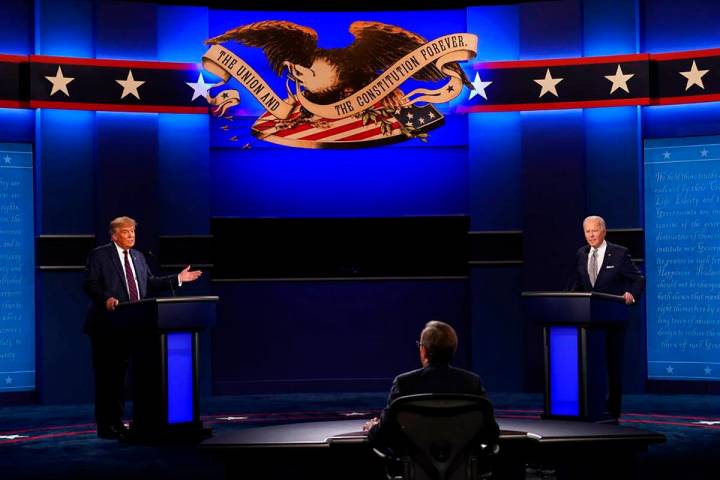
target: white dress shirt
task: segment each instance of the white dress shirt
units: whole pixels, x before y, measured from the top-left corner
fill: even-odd
[[[127,282],[127,276],[125,273],[125,257],[124,250],[115,243],[115,246],[118,253],[120,259],[120,263],[123,270],[123,277],[125,280],[127,290],[129,293],[129,288]],[[135,285],[139,296],[140,296],[140,290],[139,285],[137,280],[137,276],[131,254],[128,248],[128,259],[133,275],[135,281]]]
[[[603,242],[597,249],[597,255],[596,259],[597,267],[597,271],[598,277],[601,269],[607,246],[607,242],[603,240]],[[590,247],[588,254],[587,271],[590,272],[590,264],[594,248]]]

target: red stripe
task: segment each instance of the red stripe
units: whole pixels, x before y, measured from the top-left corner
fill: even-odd
[[[279,120],[275,119],[253,125],[253,128],[257,130],[265,130],[271,128],[275,126]],[[286,120],[292,120],[300,116],[300,112],[295,112],[289,116]],[[268,112],[260,116],[258,120],[265,118],[273,115]]]
[[[76,436],[92,434],[96,433],[95,429],[90,430],[86,430],[74,432],[67,432],[34,436],[24,438],[9,440],[0,440],[0,445],[5,445],[10,444],[21,443],[31,441],[43,440],[55,438],[68,437],[72,437]]]
[[[492,112],[517,111],[528,110],[549,110],[618,106],[650,105],[652,100],[648,97],[641,97],[641,98],[606,100],[584,101],[561,102],[543,103],[504,104],[500,105],[477,105],[468,107],[462,106],[457,108],[457,113]]]
[[[65,102],[44,101],[31,100],[30,103],[30,108],[48,108],[78,110],[112,111],[127,112],[167,113],[208,113],[208,107],[161,106],[159,105],[125,105],[113,104],[91,103]]]
[[[694,103],[709,102],[720,101],[720,94],[702,94],[698,95],[694,95],[671,97],[664,97],[653,99],[652,104],[655,105],[688,104]]]
[[[720,426],[704,425],[692,423],[684,422],[661,421],[655,420],[634,420],[622,418],[621,421],[623,423],[631,423],[652,424],[669,425],[690,427],[697,428],[702,428],[709,429],[720,430]]]
[[[693,420],[706,421],[720,421],[720,418],[710,417],[705,417],[682,415],[675,415],[655,413],[628,413],[624,412],[623,417],[628,415],[633,416],[658,417],[665,418],[677,418]]]
[[[566,66],[596,64],[634,62],[646,61],[650,59],[650,55],[646,54],[629,54],[625,55],[574,58],[556,59],[532,60],[509,61],[489,62],[482,62],[473,64],[473,70],[486,69],[517,68],[538,67]]]
[[[279,137],[285,137],[289,136],[306,131],[315,127],[311,123],[307,123],[288,129],[280,130],[272,134]]]
[[[278,123],[274,120],[272,121],[264,122],[262,123],[253,125],[253,129],[261,131],[266,130],[272,128]]]
[[[0,100],[0,108],[29,108],[29,104],[27,101],[7,100]]]
[[[12,55],[0,54],[0,62],[7,63],[24,63],[28,62],[28,58],[30,58],[26,55]]]
[[[678,52],[674,52],[654,54],[650,54],[650,59],[657,61],[664,60],[687,59],[707,57],[714,56],[720,56],[720,49],[706,49],[702,50],[688,51]]]
[[[507,418],[526,419],[537,419],[541,417],[538,415],[516,415],[500,414],[495,416],[497,416],[497,418]]]
[[[198,64],[192,63],[163,62],[153,61],[125,60],[93,59],[85,58],[63,57],[59,57],[40,55],[30,55],[28,60],[32,63],[40,63],[78,65],[109,67],[123,67],[143,69],[182,70],[196,70],[199,68]]]
[[[211,415],[201,415],[201,420],[219,417],[245,416],[254,417],[259,417],[264,416],[275,417],[285,415],[296,415],[301,414],[309,416],[316,415],[323,415],[334,414],[339,415],[343,413],[349,413],[347,412],[331,412],[319,410],[311,410],[313,411],[293,412],[245,412],[219,413]],[[369,411],[377,413],[381,410],[374,409]]]
[[[326,137],[356,129],[357,128],[362,126],[363,124],[362,120],[358,120],[353,122],[333,128],[328,129],[305,137],[300,137],[301,140],[320,140]]]
[[[543,410],[537,409],[497,409],[494,411],[502,413],[506,412],[519,413],[532,413],[539,414],[543,412]]]
[[[63,425],[44,427],[40,426],[32,428],[18,429],[4,432],[0,432],[0,436],[7,435],[19,434],[24,433],[41,431],[64,430],[68,430],[74,428],[87,427],[94,426],[94,423],[84,423],[80,424]]]
[[[370,130],[364,131],[358,133],[338,140],[343,142],[363,140],[375,136],[382,133],[381,127],[377,127]],[[394,122],[392,125],[393,130],[400,128],[400,124],[398,122]]]

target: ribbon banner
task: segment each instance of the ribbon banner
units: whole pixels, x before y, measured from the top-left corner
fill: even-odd
[[[440,88],[434,89],[419,88],[404,96],[400,105],[408,107],[418,102],[437,103],[447,102],[458,96],[462,90],[463,84],[459,73],[447,67],[448,63],[468,60],[475,57],[477,50],[477,36],[469,33],[458,33],[442,36],[415,49],[396,62],[365,87],[334,104],[324,105],[311,102],[303,94],[301,85],[295,80],[295,94],[287,84],[288,99],[282,99],[252,67],[224,46],[214,44],[203,56],[203,68],[221,78],[221,82],[215,84],[213,88],[224,84],[233,77],[262,104],[268,113],[281,120],[288,119],[296,109],[298,103],[307,110],[318,117],[330,120],[337,120],[357,115],[375,105],[396,90],[406,81],[431,63],[451,79]],[[235,90],[226,90],[214,97],[208,95],[208,102],[216,108],[216,114],[223,115],[228,108],[239,104],[239,93]]]

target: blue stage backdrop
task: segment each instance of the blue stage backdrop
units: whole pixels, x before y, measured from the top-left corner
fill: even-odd
[[[645,210],[646,214],[647,310],[648,376],[652,379],[676,380],[720,380],[720,249],[720,136],[647,140],[645,144]]]
[[[32,391],[35,387],[35,321],[34,290],[34,237],[33,184],[33,155],[31,146],[26,144],[0,144],[0,392]]]

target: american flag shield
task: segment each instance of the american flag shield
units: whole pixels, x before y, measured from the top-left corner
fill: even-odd
[[[252,127],[252,134],[265,141],[288,146],[307,148],[354,148],[399,142],[419,135],[443,123],[443,117],[432,104],[419,107],[412,105],[395,110],[385,108],[379,103],[359,114],[335,120],[318,117],[303,109],[299,104],[287,119],[279,119],[268,112],[259,117]]]

